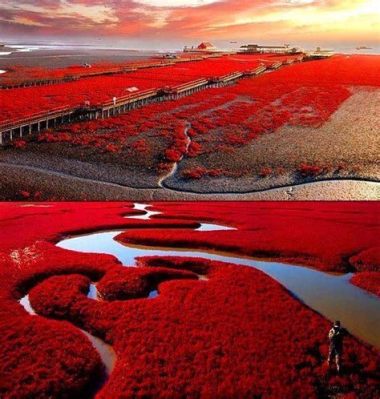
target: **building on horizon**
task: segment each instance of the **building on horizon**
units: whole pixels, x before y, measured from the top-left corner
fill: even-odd
[[[192,47],[185,46],[183,50],[185,52],[220,52],[212,43],[208,42],[201,42],[197,47],[191,46]]]
[[[252,54],[267,53],[282,53],[280,54],[287,53],[294,54],[303,52],[301,51],[303,50],[297,47],[292,47],[291,48],[289,44],[279,45],[273,45],[263,46],[256,44],[248,44],[240,47],[239,52],[240,53]]]

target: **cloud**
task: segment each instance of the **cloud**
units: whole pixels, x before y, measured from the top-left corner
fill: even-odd
[[[380,34],[379,26],[376,20],[380,19],[379,0],[185,0],[18,0],[3,0],[0,6],[0,27],[10,35],[24,34],[54,36],[74,35],[86,37],[137,39],[149,40],[159,37],[163,40],[192,41],[203,39],[212,40],[227,40],[231,39],[256,40],[264,38],[276,40],[286,37],[295,41],[308,37],[325,37],[327,31],[333,41],[335,37],[357,38],[370,35]]]
[[[198,7],[219,2],[222,0],[135,0],[135,2],[143,5],[160,8],[179,8]]]

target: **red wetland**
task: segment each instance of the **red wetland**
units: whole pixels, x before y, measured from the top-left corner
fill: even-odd
[[[150,198],[167,199],[197,199],[208,193],[214,200],[225,194],[236,195],[232,199],[261,199],[254,196],[274,188],[309,185],[312,199],[318,196],[318,189],[311,185],[316,182],[331,181],[341,184],[342,189],[334,191],[331,196],[337,199],[372,199],[376,197],[378,177],[378,149],[379,79],[380,55],[335,55],[327,59],[310,60],[302,54],[233,54],[214,56],[184,55],[173,61],[152,59],[124,64],[98,63],[87,69],[78,64],[54,69],[22,66],[9,67],[0,77],[0,99],[2,111],[0,117],[0,134],[4,135],[5,147],[1,154],[0,176],[1,199],[85,200]],[[61,115],[52,120],[32,123],[28,131],[27,122],[47,113]],[[134,96],[151,99],[133,106],[119,105]],[[73,110],[72,120],[62,123],[68,110]],[[351,184],[356,188],[353,194],[346,193],[346,186]]]
[[[295,202],[156,202],[148,204],[122,203],[18,202],[0,204],[0,396],[5,399],[42,398],[372,398],[379,397],[379,341],[376,335],[376,308],[379,304],[379,231],[379,204],[375,202]],[[340,373],[327,365],[328,341],[327,336],[332,321],[339,317],[347,331]],[[324,298],[326,290],[331,288],[335,294]],[[361,303],[368,310],[364,312],[354,304]]]

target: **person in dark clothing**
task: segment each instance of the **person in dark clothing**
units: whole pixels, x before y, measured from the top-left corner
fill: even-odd
[[[334,357],[335,358],[336,368],[339,373],[341,369],[341,361],[343,349],[343,339],[345,334],[345,330],[341,326],[340,321],[335,321],[332,328],[330,330],[328,336],[330,344],[329,346],[328,363],[330,365]]]

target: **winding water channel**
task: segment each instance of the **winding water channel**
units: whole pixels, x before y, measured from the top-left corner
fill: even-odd
[[[166,182],[170,177],[174,176],[178,168],[179,163],[182,161],[189,148],[191,143],[191,139],[189,135],[188,134],[189,129],[191,128],[191,125],[188,121],[184,129],[184,135],[186,139],[186,145],[184,153],[180,158],[178,161],[174,162],[173,163],[169,171],[158,180],[158,186],[162,188],[169,188],[166,186]]]
[[[198,257],[213,260],[252,267],[263,272],[276,280],[307,306],[316,311],[328,319],[333,320],[339,319],[351,334],[380,349],[380,299],[374,295],[353,285],[349,282],[352,274],[335,274],[322,272],[312,268],[278,262],[258,260],[248,257],[215,251],[141,246],[130,245],[116,241],[115,237],[126,230],[103,231],[68,237],[55,244],[60,248],[85,253],[109,254],[114,256],[126,267],[136,267],[136,258],[146,256]],[[99,353],[105,366],[107,373],[112,371],[116,358],[112,348],[98,338],[83,331],[90,340]],[[148,220],[151,216],[161,214],[148,209],[150,205],[142,204],[135,204],[134,208],[145,212],[144,214],[127,216],[127,218]],[[236,228],[210,223],[201,223],[195,231],[207,231],[230,230]],[[31,315],[35,313],[29,302],[29,296],[27,295],[21,299],[20,303]],[[96,285],[91,283],[87,297],[98,301]],[[154,298],[159,294],[159,290],[153,290],[147,298]]]
[[[339,319],[351,333],[374,346],[380,349],[380,301],[378,297],[350,283],[351,273],[341,275],[322,272],[312,268],[278,262],[257,260],[252,258],[223,253],[223,252],[173,248],[162,248],[130,245],[119,242],[113,238],[128,229],[112,231],[104,231],[67,238],[56,244],[62,248],[87,253],[102,253],[114,255],[124,266],[135,266],[137,257],[148,256],[155,256],[198,257],[252,267],[262,271],[276,280],[305,304],[322,315],[331,320]],[[144,215],[128,216],[128,218],[148,219],[157,212],[149,211],[145,204],[136,204],[134,208],[148,212]],[[202,223],[198,231],[231,229],[231,227]]]

